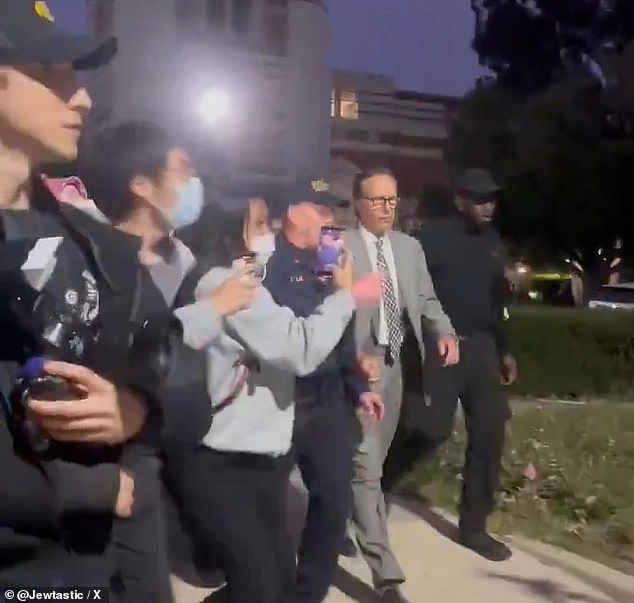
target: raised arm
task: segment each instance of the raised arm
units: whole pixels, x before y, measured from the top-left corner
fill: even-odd
[[[174,314],[181,322],[183,330],[183,340],[185,344],[195,350],[201,350],[216,342],[223,332],[222,318],[249,306],[255,294],[255,282],[244,280],[242,273],[234,274],[227,270],[220,268],[213,269],[200,279],[196,291],[197,302],[177,309]]]
[[[305,318],[298,318],[289,308],[277,305],[270,294],[264,287],[259,287],[251,308],[226,318],[227,332],[243,343],[245,347],[260,360],[300,376],[308,375],[316,370],[338,343],[355,310],[355,302],[350,290],[342,290],[328,297],[312,316]]]

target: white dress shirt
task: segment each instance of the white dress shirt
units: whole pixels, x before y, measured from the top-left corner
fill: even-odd
[[[383,251],[393,285],[397,303],[400,305],[398,280],[395,260],[389,236],[385,235],[381,238],[383,241]],[[360,232],[366,246],[372,267],[374,271],[378,271],[377,256],[377,248],[376,244],[379,239],[360,224]],[[379,321],[378,344],[386,346],[389,345],[389,338],[384,303],[383,299],[379,309]]]

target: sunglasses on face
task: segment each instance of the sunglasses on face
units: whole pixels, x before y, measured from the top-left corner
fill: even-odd
[[[479,194],[472,192],[468,192],[464,191],[466,192],[459,193],[459,196],[465,200],[468,201],[474,205],[482,206],[488,204],[497,204],[498,200],[497,196],[494,194]]]

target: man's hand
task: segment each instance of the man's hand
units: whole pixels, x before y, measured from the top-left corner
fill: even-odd
[[[141,430],[146,420],[147,410],[140,396],[130,390],[118,388],[86,367],[61,362],[49,361],[44,364],[44,370],[46,374],[66,379],[72,386],[84,395],[81,399],[69,401],[29,401],[29,415],[37,421],[46,436],[55,441],[85,443],[117,444],[127,441]]]
[[[518,366],[514,357],[510,354],[507,354],[502,357],[500,365],[501,383],[506,386],[513,384],[517,380],[518,374]]]
[[[119,489],[114,509],[114,513],[117,517],[124,518],[129,518],[133,516],[134,502],[134,481],[131,475],[123,470],[119,470]]]
[[[243,267],[238,274],[228,279],[214,289],[209,296],[210,301],[214,310],[224,317],[232,315],[241,310],[248,308],[252,302],[254,298],[257,282],[251,275],[248,268]]]
[[[379,381],[381,377],[379,359],[375,356],[367,354],[360,354],[357,358],[357,370],[361,377],[367,379],[369,383],[375,383]]]
[[[359,397],[359,406],[364,414],[372,420],[379,422],[383,420],[385,408],[380,395],[374,392],[364,392]]]
[[[460,359],[458,341],[456,337],[452,335],[444,335],[439,338],[437,344],[438,352],[442,366],[445,367],[454,365],[458,363]]]

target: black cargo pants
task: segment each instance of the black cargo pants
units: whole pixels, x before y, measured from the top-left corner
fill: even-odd
[[[506,423],[510,416],[510,408],[500,385],[500,359],[493,340],[486,332],[460,337],[460,362],[452,367],[441,367],[434,345],[428,346],[423,375],[424,403],[419,396],[417,404],[405,404],[400,427],[385,465],[383,487],[389,492],[420,458],[433,451],[452,435],[458,401],[462,404],[467,434],[467,444],[460,509],[460,527],[465,533],[485,530],[487,516],[493,511],[496,490],[498,486]]]

